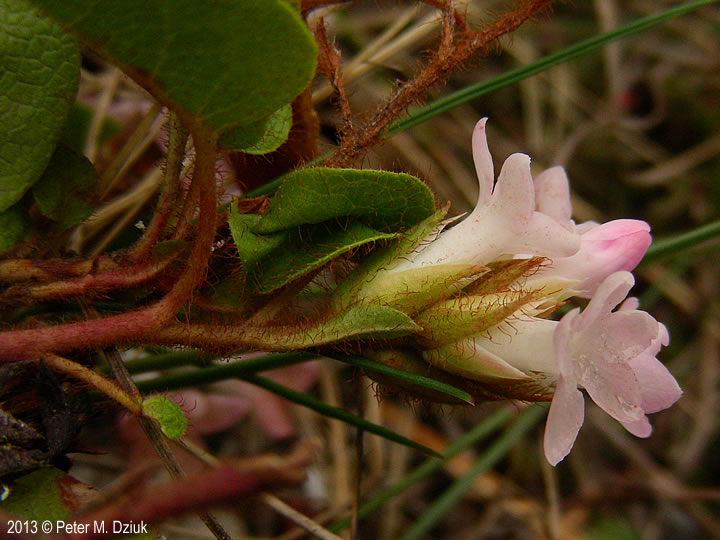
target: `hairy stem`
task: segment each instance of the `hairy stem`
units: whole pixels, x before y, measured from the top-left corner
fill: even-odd
[[[44,353],[43,358],[48,366],[52,369],[66,374],[83,381],[91,386],[96,390],[106,395],[120,404],[131,413],[136,416],[142,415],[142,408],[140,395],[126,392],[119,385],[88,368],[80,364],[60,356],[50,353]]]
[[[323,163],[324,166],[338,168],[348,167],[375,145],[379,143],[386,134],[388,126],[401,115],[405,113],[409,106],[420,101],[429,88],[437,84],[446,82],[452,73],[495,40],[502,36],[515,30],[532,17],[549,8],[552,0],[530,0],[519,2],[515,9],[500,18],[487,30],[480,32],[473,31],[465,23],[464,17],[450,7],[445,7],[442,38],[439,48],[426,65],[415,77],[399,88],[391,98],[363,125],[356,128],[344,136],[337,151]],[[461,37],[453,37],[455,29],[460,30]]]
[[[188,136],[188,132],[181,123],[175,113],[170,112],[168,123],[169,129],[168,150],[162,191],[152,220],[144,234],[131,249],[129,256],[130,261],[138,262],[148,255],[152,247],[160,238],[167,224],[178,195],[178,187]]]
[[[149,281],[159,274],[175,259],[177,255],[172,255],[160,261],[152,261],[131,266],[116,268],[105,272],[88,274],[77,278],[32,286],[18,285],[9,288],[3,296],[10,301],[14,298],[21,298],[26,301],[26,305],[33,302],[101,292],[130,287]]]
[[[216,135],[205,127],[196,127],[193,133],[196,149],[196,164],[192,182],[198,191],[199,211],[195,240],[184,272],[163,299],[152,305],[138,310],[104,318],[37,329],[13,331],[0,333],[0,359],[7,362],[35,358],[47,351],[59,352],[82,348],[94,348],[108,345],[141,341],[167,324],[190,297],[194,289],[204,278],[215,234],[216,212],[215,177]]]

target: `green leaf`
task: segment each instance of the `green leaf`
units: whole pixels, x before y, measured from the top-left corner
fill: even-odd
[[[270,116],[266,117],[253,122],[236,127],[223,133],[218,140],[219,146],[230,150],[239,151],[243,151],[243,149],[251,146],[261,139],[268,127],[270,120]]]
[[[33,0],[105,54],[164,103],[191,113],[209,127],[220,130],[261,120],[288,103],[308,85],[315,71],[317,49],[314,39],[297,11],[281,0],[217,0],[213,2],[199,2],[195,0],[124,0]]]
[[[94,112],[89,106],[76,102],[72,107],[69,117],[64,125],[60,137],[60,141],[77,152],[82,152],[86,145],[88,133]],[[106,116],[103,120],[98,139],[100,144],[119,131],[121,127],[119,123],[113,119]]]
[[[395,286],[394,290],[396,294],[386,294],[380,281],[395,280],[388,273],[405,255],[415,249],[419,244],[427,239],[435,231],[439,231],[440,224],[446,213],[446,208],[434,213],[404,233],[399,241],[388,247],[379,250],[353,272],[336,289],[334,297],[334,304],[340,307],[353,304],[359,301],[381,303],[389,301],[397,302],[394,306],[402,309],[403,305],[407,307],[417,303],[418,296],[427,297],[429,292],[427,285],[428,280],[419,280],[411,294],[405,294],[407,281],[404,277],[400,277],[400,283]],[[442,286],[437,278],[432,288],[439,292],[438,297],[443,297],[443,294],[457,279],[448,283],[445,276],[439,280],[444,282],[447,286]],[[434,271],[429,266],[424,269],[418,269],[420,273]],[[467,269],[467,265],[456,265],[458,269],[462,266]]]
[[[262,258],[266,256],[284,243],[287,237],[287,233],[283,232],[267,235],[255,234],[251,229],[260,221],[260,216],[256,214],[242,214],[236,209],[234,205],[231,205],[228,217],[228,222],[238,255],[238,256],[247,268],[252,267]]]
[[[93,206],[87,202],[97,184],[97,175],[94,167],[84,156],[61,144],[57,148],[40,180],[33,187],[33,196],[42,213],[57,222],[64,229],[78,224],[85,220],[93,211]]]
[[[299,347],[309,347],[329,343],[333,343],[353,339],[391,339],[404,336],[417,331],[421,329],[409,316],[402,312],[385,306],[358,306],[349,309],[337,317],[303,330],[300,333],[288,336],[292,343]]]
[[[0,213],[0,254],[4,253],[12,248],[20,242],[25,240],[29,237],[31,229],[30,221],[27,213],[21,205],[16,205]]]
[[[292,124],[292,107],[288,104],[264,119],[247,125],[241,126],[222,135],[218,143],[225,148],[251,154],[259,155],[273,152],[287,140]]]
[[[35,471],[17,478],[11,485],[11,494],[4,502],[0,503],[0,510],[11,513],[29,520],[49,520],[53,523],[58,520],[68,520],[72,514],[72,510],[64,503],[62,484],[67,484],[68,488],[78,482],[58,469],[47,467]]]
[[[371,170],[308,168],[295,171],[287,175],[271,202],[267,212],[254,228],[255,233],[268,234],[305,224],[315,224],[340,217],[356,216],[371,227],[382,230],[395,230],[412,227],[435,212],[433,195],[427,186],[415,177],[405,174]]]
[[[171,440],[176,440],[182,437],[185,433],[187,425],[187,421],[184,413],[178,405],[166,397],[161,395],[155,395],[144,400],[142,404],[142,410],[144,415],[157,420],[160,424],[162,432]]]
[[[76,94],[80,68],[80,56],[76,42],[55,22],[40,15],[38,10],[25,0],[0,0],[0,121],[0,213],[18,201],[29,188],[38,180],[49,161]]]
[[[333,312],[323,315],[322,320],[310,324],[290,325],[264,325],[260,326],[244,325],[243,330],[243,339],[245,343],[254,343],[259,349],[271,347],[281,350],[301,349],[331,344],[335,345],[345,341],[367,339],[391,339],[404,336],[420,330],[419,326],[415,324],[409,316],[402,312],[385,306],[356,306],[333,316]]]
[[[249,154],[261,155],[272,152],[278,148],[287,140],[292,124],[293,118],[291,105],[288,104],[274,113],[270,116],[265,130],[261,138],[251,146],[243,149],[242,151]]]
[[[294,280],[298,279],[319,268],[341,255],[359,247],[376,241],[394,239],[398,234],[380,232],[355,221],[345,228],[329,228],[317,234],[300,231],[290,235],[289,244],[293,249],[282,249],[273,255],[262,260],[251,278],[256,283],[257,291],[264,294],[274,291]]]

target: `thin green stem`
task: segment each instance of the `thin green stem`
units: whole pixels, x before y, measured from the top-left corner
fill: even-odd
[[[685,249],[695,246],[709,239],[720,236],[720,220],[718,220],[687,232],[658,240],[653,243],[647,251],[642,262],[645,263],[653,262],[659,259],[667,257]]]
[[[427,537],[433,526],[449,512],[473,484],[478,476],[488,470],[507,454],[526,432],[536,424],[546,412],[546,408],[537,406],[530,408],[508,428],[502,436],[477,459],[471,470],[449,488],[425,511],[420,519],[406,531],[400,540],[419,540]]]
[[[302,352],[294,352],[290,353],[279,353],[228,364],[210,366],[187,372],[159,377],[149,380],[137,382],[137,387],[141,392],[146,393],[171,390],[193,386],[203,385],[234,378],[245,380],[256,373],[275,369],[309,361],[318,357],[314,354]]]
[[[193,350],[184,350],[151,355],[141,358],[129,360],[125,362],[126,368],[130,374],[138,374],[153,371],[158,371],[170,369],[182,366],[192,365],[198,367],[204,367],[215,357],[203,351]]]
[[[385,505],[388,501],[397,496],[443,467],[448,460],[465,451],[490,435],[508,422],[514,414],[514,408],[509,406],[495,412],[448,447],[441,458],[429,458],[419,466],[394,484],[388,487],[372,499],[360,506],[357,513],[358,519],[362,519]],[[337,532],[346,528],[351,524],[351,517],[346,517],[331,525],[328,530]]]
[[[361,357],[340,355],[333,355],[332,358],[365,370],[372,371],[390,376],[420,387],[443,393],[470,404],[474,405],[474,399],[470,394],[460,389],[433,379],[391,367],[378,362]]]
[[[313,410],[325,416],[337,419],[366,431],[422,452],[428,455],[438,456],[439,454],[431,449],[402,436],[382,426],[370,422],[339,408],[330,406],[323,402],[305,393],[295,391],[289,388],[262,377],[251,375],[244,378],[246,382],[253,384],[293,402]]]

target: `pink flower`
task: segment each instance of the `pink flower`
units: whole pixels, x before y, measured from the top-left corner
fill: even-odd
[[[589,299],[603,280],[612,273],[622,270],[630,271],[634,269],[643,257],[651,242],[650,226],[644,221],[625,219],[616,220],[601,224],[588,222],[577,225],[571,220],[572,210],[569,185],[566,173],[562,167],[553,167],[542,172],[534,181],[535,189],[536,210],[553,218],[564,227],[581,235],[580,240],[580,248],[577,253],[568,257],[552,257],[550,264],[539,272],[528,282],[528,286],[536,286],[547,280],[560,278],[578,282],[572,288],[575,295]]]
[[[672,375],[655,357],[661,346],[668,343],[668,331],[646,312],[633,309],[612,310],[623,300],[635,282],[630,272],[621,271],[610,275],[599,287],[584,312],[573,310],[563,317],[553,335],[553,340],[559,375],[546,426],[544,445],[546,458],[554,466],[570,452],[584,419],[584,401],[579,387],[584,388],[596,404],[636,436],[648,437],[652,429],[645,414],[665,409],[679,399],[682,392]]]
[[[418,327],[418,352],[428,364],[486,387],[492,395],[531,400],[552,399],[544,440],[546,458],[554,466],[570,452],[584,419],[583,388],[594,402],[636,436],[648,437],[652,430],[646,415],[670,407],[683,394],[674,378],[655,356],[669,340],[667,329],[647,313],[639,310],[637,301],[629,298],[615,311],[635,282],[629,272],[639,263],[651,241],[649,225],[643,221],[622,219],[604,223],[573,223],[568,177],[560,166],[547,169],[532,181],[529,156],[515,153],[506,159],[496,182],[483,119],[475,127],[471,146],[479,185],[478,204],[469,216],[453,227],[443,231],[442,214],[409,236],[408,244],[388,253],[390,258],[339,294],[342,301],[382,303],[413,315]],[[572,310],[558,322],[544,318],[563,301],[575,295],[591,299],[585,311]]]
[[[649,225],[643,221],[627,219],[620,219],[601,224],[587,223],[576,228],[582,230],[580,248],[577,253],[569,257],[554,257],[551,262],[528,281],[527,286],[532,287],[552,278],[562,278],[579,282],[571,287],[576,296],[590,298],[603,280],[612,273],[623,270],[630,271],[634,269],[643,257],[651,242],[650,229]]]
[[[666,328],[647,313],[636,309],[638,303],[632,298],[624,302],[618,311],[612,311],[623,300],[634,283],[632,275],[624,270],[608,276],[600,285],[586,308],[581,314],[579,308],[568,313],[559,322],[524,315],[520,312],[513,316],[510,325],[502,323],[483,332],[423,351],[422,356],[429,363],[443,370],[475,380],[493,384],[496,390],[504,385],[533,388],[542,394],[554,392],[546,429],[544,446],[547,460],[554,466],[570,452],[584,419],[584,399],[580,389],[584,388],[596,404],[617,420],[631,433],[639,437],[648,437],[652,430],[646,415],[668,408],[681,396],[682,392],[672,375],[655,357],[663,344],[668,345],[669,337]]]
[[[557,217],[536,210],[536,192],[530,169],[530,157],[524,154],[514,154],[506,158],[496,184],[494,180],[494,169],[486,138],[485,126],[487,119],[482,119],[476,124],[472,141],[473,155],[479,183],[479,193],[477,206],[470,215],[457,225],[441,233],[437,239],[407,256],[405,261],[393,268],[392,272],[403,271],[413,267],[463,262],[476,265],[482,265],[501,258],[509,258],[518,253],[551,257],[568,257],[575,254],[580,247],[580,235],[563,223],[559,223]],[[541,204],[554,214],[556,210],[543,196]]]

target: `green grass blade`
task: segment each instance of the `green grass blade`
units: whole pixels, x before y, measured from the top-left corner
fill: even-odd
[[[331,358],[354,366],[362,369],[388,375],[410,383],[417,386],[444,393],[457,399],[464,401],[469,404],[474,405],[474,399],[469,393],[447,384],[419,375],[406,372],[363,357],[338,355]]]
[[[516,69],[494,78],[467,87],[437,100],[413,112],[407,118],[396,123],[390,127],[389,133],[395,133],[406,130],[446,111],[463,104],[471,100],[542,72],[552,67],[578,57],[614,41],[625,38],[697,9],[717,2],[719,0],[695,0],[665,10],[633,22],[620,28],[593,37],[571,46],[563,50],[545,57],[531,64]]]
[[[400,540],[419,540],[427,537],[432,527],[448,513],[471,486],[477,477],[488,470],[507,454],[517,441],[545,415],[547,411],[544,407],[536,406],[528,409],[519,417],[475,463],[470,471],[449,488],[425,511],[420,519],[406,531]]]
[[[339,408],[331,406],[307,394],[293,390],[263,377],[252,375],[244,378],[245,381],[255,385],[295,403],[311,409],[325,416],[334,418],[394,442],[420,451],[428,455],[439,456],[439,454],[431,449],[398,434],[387,428],[370,422]]]
[[[215,365],[187,372],[158,377],[154,379],[136,382],[138,389],[143,393],[165,391],[211,383],[234,378],[245,379],[253,374],[309,361],[318,357],[314,354],[303,352],[292,352],[267,355],[260,357],[224,365]]]
[[[151,355],[126,361],[125,366],[130,374],[137,374],[152,371],[166,370],[182,366],[192,366],[203,367],[216,356],[197,350],[184,350]]]
[[[359,507],[358,512],[358,519],[362,519],[380,508],[391,499],[413,486],[444,466],[445,462],[486,438],[509,421],[515,412],[513,407],[508,406],[495,412],[448,447],[441,458],[430,458],[393,485],[389,486],[372,499]],[[327,528],[333,532],[338,532],[350,526],[351,518],[345,517]]]
[[[661,258],[667,257],[687,248],[692,247],[712,238],[720,236],[720,220],[718,220],[687,232],[676,235],[655,241],[653,243],[647,251],[643,259],[643,263],[653,262]]]

